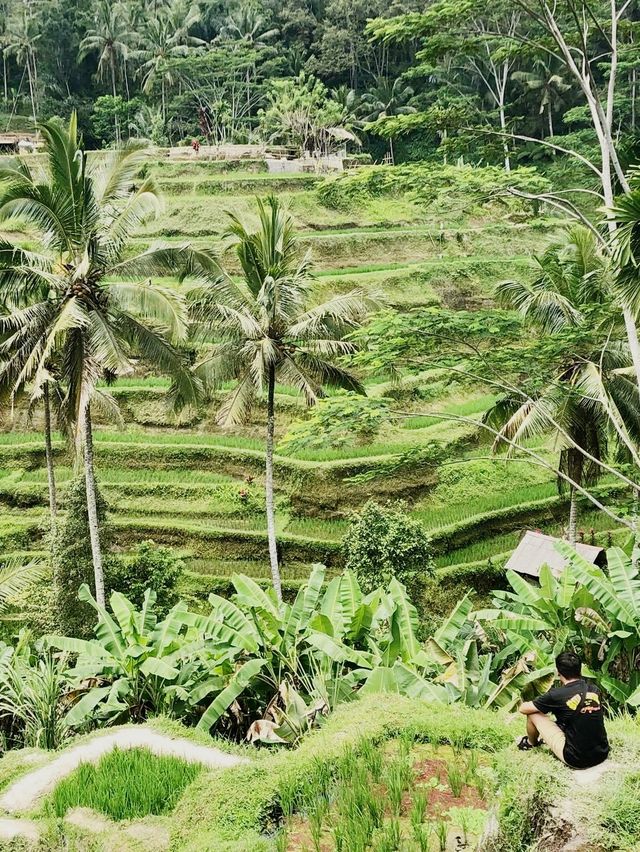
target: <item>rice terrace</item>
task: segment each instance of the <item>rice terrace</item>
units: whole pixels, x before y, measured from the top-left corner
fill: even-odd
[[[640,4],[634,0],[396,0],[324,0],[6,0],[0,4],[0,822],[0,849],[10,852],[640,852],[640,126]]]

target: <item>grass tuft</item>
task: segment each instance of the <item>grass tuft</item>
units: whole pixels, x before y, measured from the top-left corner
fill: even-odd
[[[46,804],[47,812],[62,818],[68,810],[77,807],[89,807],[115,820],[136,819],[151,814],[160,815],[171,811],[186,786],[196,778],[203,768],[200,764],[189,763],[171,756],[157,756],[142,748],[126,750],[115,749],[100,760],[97,764],[83,763],[70,775],[59,783]]]

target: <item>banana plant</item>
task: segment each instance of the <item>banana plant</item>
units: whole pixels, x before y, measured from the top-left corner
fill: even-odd
[[[70,689],[67,698],[72,704],[64,723],[73,728],[91,721],[108,724],[145,718],[149,713],[167,713],[178,718],[198,717],[212,726],[236,699],[239,687],[244,688],[247,676],[257,674],[261,661],[253,659],[251,669],[236,664],[243,647],[206,642],[206,635],[192,629],[186,603],[177,603],[162,621],[158,621],[154,611],[156,597],[153,591],[147,589],[141,609],[137,611],[124,595],[114,592],[109,599],[113,615],[95,601],[87,586],[83,584],[78,597],[95,608],[98,616],[94,641],[53,635],[46,637],[47,644],[52,648],[75,655],[75,664],[65,672]],[[213,694],[214,698],[203,712],[203,702]]]
[[[547,565],[541,569],[539,587],[510,572],[506,573],[512,591],[494,592],[494,608],[476,612],[476,617],[497,639],[502,649],[495,659],[504,666],[518,656],[526,655],[530,659],[533,678],[540,674],[540,686],[545,685],[553,669],[553,659],[558,652],[568,647],[574,648],[584,660],[588,676],[593,677],[616,704],[640,705],[640,577],[630,558],[618,547],[607,550],[607,571],[589,562],[566,542],[558,542],[557,548],[566,560],[566,566],[559,577],[555,577]]]

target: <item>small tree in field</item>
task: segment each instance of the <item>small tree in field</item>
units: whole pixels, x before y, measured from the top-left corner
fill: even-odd
[[[433,573],[432,551],[430,539],[425,530],[419,522],[409,517],[401,504],[384,507],[374,501],[369,501],[354,517],[343,541],[347,569],[355,573],[364,592],[370,592],[382,585],[387,586],[390,580],[394,577],[405,586],[414,604],[419,605],[426,581]]]

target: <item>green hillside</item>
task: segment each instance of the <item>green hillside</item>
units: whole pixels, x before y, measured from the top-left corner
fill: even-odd
[[[341,563],[340,543],[351,511],[372,497],[382,500],[402,499],[431,534],[438,567],[467,566],[481,572],[490,557],[502,561],[527,525],[560,533],[566,510],[548,470],[489,458],[489,447],[474,426],[425,415],[428,411],[479,419],[496,398],[491,387],[453,381],[438,369],[391,381],[364,374],[368,394],[374,398],[393,397],[407,416],[387,423],[370,443],[346,441],[344,447],[290,451],[277,445],[278,530],[285,582],[297,583],[311,562],[321,561],[336,569]],[[386,193],[336,209],[323,204],[317,188],[335,179],[303,176],[283,179],[233,164],[156,162],[148,168],[164,190],[164,212],[134,236],[142,246],[156,240],[194,243],[224,253],[228,211],[255,221],[255,195],[278,193],[293,214],[303,247],[311,253],[319,298],[357,287],[377,297],[381,306],[408,310],[422,305],[471,310],[491,305],[494,284],[504,276],[531,276],[532,256],[557,236],[563,221],[547,215],[541,218],[517,204],[488,203],[459,191],[452,193],[448,207],[408,193]],[[263,506],[264,410],[260,405],[248,425],[228,431],[214,425],[218,400],[176,418],[165,402],[170,380],[142,373],[118,380],[109,390],[119,405],[123,427],[97,419],[95,443],[99,483],[108,505],[114,544],[121,551],[146,538],[173,547],[187,565],[184,593],[203,597],[238,569],[255,577],[267,577],[266,523]],[[38,419],[19,409],[4,419],[0,443],[1,549],[6,552],[43,550],[47,496],[44,451]],[[295,423],[308,415],[303,403],[293,388],[278,387],[278,443]],[[72,476],[70,456],[59,435],[53,439],[60,483]],[[414,452],[436,445],[446,453],[446,465],[414,465]],[[586,516],[583,527],[597,527],[600,541],[611,523]]]

